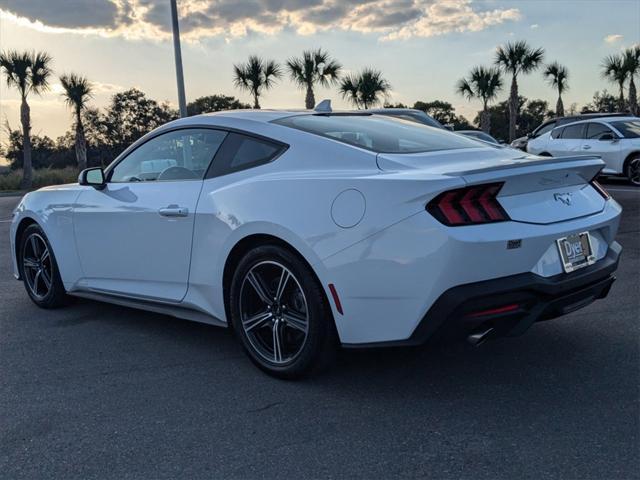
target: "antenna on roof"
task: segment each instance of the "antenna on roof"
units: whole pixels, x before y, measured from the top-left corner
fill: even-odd
[[[331,100],[329,99],[324,99],[315,106],[314,111],[320,113],[331,113],[332,111],[331,104]]]

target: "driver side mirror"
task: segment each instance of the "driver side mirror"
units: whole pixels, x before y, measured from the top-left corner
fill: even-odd
[[[86,186],[91,186],[99,190],[103,189],[106,185],[104,173],[103,169],[100,167],[95,167],[86,169],[80,172],[78,179],[78,184]]]
[[[610,133],[605,133],[601,135],[598,140],[601,141],[612,141],[617,140],[617,137]]]

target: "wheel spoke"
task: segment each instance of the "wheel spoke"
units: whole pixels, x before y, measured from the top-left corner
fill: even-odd
[[[33,269],[37,269],[38,267],[37,261],[36,260],[31,258],[25,257],[23,260],[23,266],[26,268]]]
[[[44,268],[42,269],[41,270],[41,278],[47,290],[47,292],[49,291],[51,284],[51,280],[49,276],[49,275]]]
[[[41,256],[40,257],[40,262],[42,263],[49,258],[49,252],[47,248],[45,248],[45,249]]]
[[[282,340],[281,335],[280,322],[276,321],[273,326],[272,333],[273,331],[273,354],[275,362],[282,362]]]
[[[255,328],[262,326],[273,317],[272,313],[269,311],[264,311],[242,321],[246,332],[249,332]]]
[[[275,297],[276,298],[276,302],[280,302],[283,293],[288,281],[290,277],[290,273],[287,269],[283,268],[282,271],[278,285]]]
[[[268,294],[268,291],[265,287],[260,276],[253,271],[250,271],[247,276],[247,279],[258,295],[263,302],[268,305],[272,305],[273,301]]]
[[[308,325],[307,318],[295,312],[288,311],[285,313],[283,313],[283,317],[286,321],[286,325],[292,328],[300,331],[306,334]]]
[[[37,245],[36,235],[32,235],[30,238],[30,242],[32,250],[32,252],[36,258],[37,257],[39,256]]]
[[[40,269],[38,269],[34,278],[33,283],[33,287],[34,293],[38,294],[38,282],[41,276],[42,272],[42,270]]]

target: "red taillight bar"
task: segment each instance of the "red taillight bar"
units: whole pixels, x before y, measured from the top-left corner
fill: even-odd
[[[505,221],[510,219],[496,198],[504,183],[492,183],[456,189],[441,193],[428,204],[426,208],[438,221],[449,226],[458,226]]]
[[[610,194],[606,191],[602,185],[594,179],[592,179],[590,183],[593,188],[607,201],[610,197],[611,199]]]

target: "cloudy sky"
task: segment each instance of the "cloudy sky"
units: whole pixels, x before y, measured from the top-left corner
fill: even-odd
[[[369,65],[381,69],[393,87],[391,101],[412,104],[417,100],[441,99],[452,102],[460,113],[472,118],[480,105],[467,102],[455,94],[454,83],[474,65],[491,63],[496,45],[515,39],[526,39],[531,45],[545,47],[547,60],[557,60],[570,68],[570,87],[564,105],[587,103],[596,89],[616,90],[599,77],[599,65],[603,57],[640,41],[640,2],[636,0],[281,0],[179,0],[187,100],[216,92],[237,96],[248,102],[249,96],[234,89],[232,82],[232,65],[255,53],[281,62],[305,49],[324,47],[351,72]],[[93,80],[96,92],[93,104],[103,107],[114,92],[135,86],[157,99],[177,103],[170,26],[169,0],[0,0],[0,48],[45,50],[53,56],[55,74],[50,93],[30,99],[34,132],[56,137],[68,129],[72,120],[60,97],[59,73],[78,72]],[[305,95],[284,78],[275,89],[266,93],[261,102],[266,108],[302,107]],[[544,98],[554,105],[555,96],[538,72],[520,81],[521,93],[530,98]],[[18,95],[0,85],[0,121],[8,120],[13,128],[19,125]],[[335,90],[319,90],[317,98],[333,98],[334,105],[346,106]]]

